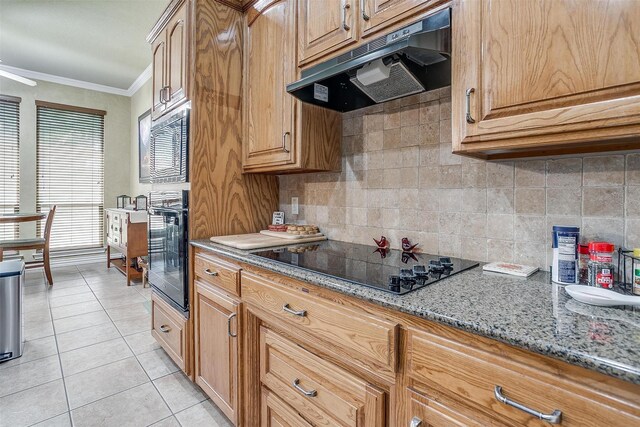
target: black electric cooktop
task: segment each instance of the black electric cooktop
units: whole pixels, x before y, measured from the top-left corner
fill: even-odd
[[[397,294],[404,294],[437,282],[460,272],[479,266],[477,262],[463,259],[420,253],[409,253],[398,250],[386,250],[371,246],[334,241],[324,241],[284,247],[276,249],[263,249],[252,254],[285,264],[316,272],[380,290]]]

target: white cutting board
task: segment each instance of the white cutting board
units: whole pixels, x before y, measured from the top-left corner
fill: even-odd
[[[319,237],[324,236],[322,233],[318,233],[310,235],[296,235],[291,233],[285,232],[278,232],[266,230],[261,230],[260,233],[267,236],[280,238],[290,240],[299,240],[305,238]]]
[[[310,237],[294,240],[290,240],[279,237],[273,237],[258,233],[253,233],[251,234],[221,236],[216,236],[209,238],[213,242],[243,250],[247,250],[272,247],[304,243],[327,240],[326,236]]]

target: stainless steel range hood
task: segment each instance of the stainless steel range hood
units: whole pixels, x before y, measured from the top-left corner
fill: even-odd
[[[411,25],[379,38],[335,58],[303,71],[301,79],[287,86],[287,91],[302,101],[342,112],[354,110],[378,103],[449,85],[451,81],[450,50],[451,38],[450,31],[451,13],[450,9],[445,9]]]

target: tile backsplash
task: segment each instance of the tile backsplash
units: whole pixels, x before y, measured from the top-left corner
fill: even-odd
[[[450,88],[445,88],[346,113],[343,118],[342,171],[338,173],[320,173],[280,176],[280,206],[289,222],[317,224],[331,239],[373,245],[373,237],[387,236],[396,249],[404,236],[419,244],[424,252],[463,257],[481,261],[508,261],[538,266],[547,270],[551,261],[550,238],[552,225],[573,225],[581,227],[582,238],[604,240],[629,247],[640,246],[640,153],[635,153],[503,162],[489,162],[451,154],[451,115]],[[299,197],[299,215],[291,215],[291,197]]]

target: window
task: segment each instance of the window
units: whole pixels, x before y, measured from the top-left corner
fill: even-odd
[[[19,211],[19,108],[20,98],[6,96],[0,95],[0,213],[11,213]],[[18,238],[18,228],[17,224],[0,224],[0,240],[9,240]]]
[[[103,189],[104,165],[104,112],[37,101],[37,130],[36,134],[37,152],[37,211],[48,212],[53,205],[57,206],[51,234],[50,249],[57,250],[80,249],[102,247],[104,230],[103,223],[104,194]],[[43,221],[40,221],[38,233],[42,234]]]

